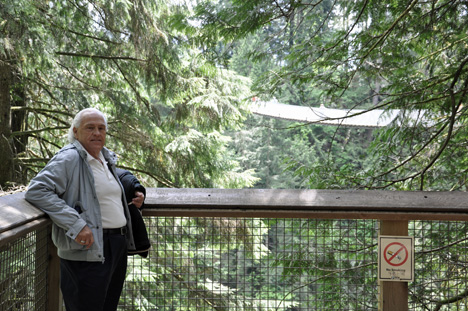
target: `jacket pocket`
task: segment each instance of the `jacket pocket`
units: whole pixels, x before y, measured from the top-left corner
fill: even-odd
[[[88,226],[92,225],[90,223],[92,218],[91,215],[89,215],[88,207],[80,201],[76,201],[73,205],[73,208],[78,212],[80,216],[88,225]]]
[[[76,201],[73,207],[79,214],[82,214],[84,210],[83,206],[81,202],[82,201]]]
[[[65,230],[55,225],[53,225],[52,239],[55,245],[58,249],[65,250],[85,250],[86,246],[81,245],[71,238],[67,236]]]

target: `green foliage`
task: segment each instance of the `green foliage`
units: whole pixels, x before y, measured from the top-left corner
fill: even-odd
[[[197,9],[206,33],[222,41],[224,45],[216,55],[223,55],[221,63],[225,63],[227,58],[231,61],[230,66],[252,78],[255,93],[265,97],[274,96],[281,102],[294,104],[343,108],[367,108],[401,109],[400,119],[391,128],[376,136],[368,157],[359,166],[348,169],[336,159],[338,155],[330,148],[331,158],[302,166],[300,172],[318,172],[325,187],[334,184],[339,187],[385,188],[404,190],[420,189],[427,190],[465,190],[466,169],[463,149],[465,133],[467,78],[467,7],[462,1],[408,2],[396,0],[391,2],[373,1],[334,1],[307,2],[287,1],[272,5],[265,1],[256,1],[246,4],[234,1],[224,1]],[[420,119],[407,118],[411,112],[420,111]],[[320,168],[324,162],[329,169]],[[309,186],[316,187],[314,180]],[[259,17],[253,22],[251,16]]]
[[[251,171],[241,170],[236,159],[226,150],[227,138],[222,132],[237,128],[243,119],[244,98],[249,92],[249,81],[229,71],[217,68],[201,54],[198,46],[193,46],[186,40],[187,34],[180,32],[173,22],[173,15],[188,11],[185,7],[162,2],[142,1],[135,3],[123,1],[64,2],[60,1],[42,2],[24,0],[20,3],[2,4],[0,8],[3,38],[0,52],[5,60],[18,70],[26,95],[23,100],[26,104],[24,109],[28,112],[27,131],[15,132],[14,136],[29,135],[30,141],[26,153],[18,156],[29,173],[28,178],[34,175],[57,150],[66,143],[65,134],[72,116],[82,108],[92,106],[100,109],[109,116],[108,147],[117,152],[120,158],[119,164],[134,171],[149,186],[192,187],[243,187],[252,185],[256,180]]]
[[[0,3],[0,62],[10,65],[24,92],[24,107],[13,107],[28,112],[27,125],[13,136],[27,135],[30,139],[27,150],[17,156],[31,178],[65,142],[65,134],[72,116],[83,107],[96,106],[109,115],[110,126],[108,146],[119,154],[121,165],[133,170],[147,186],[240,188],[253,186],[261,188],[385,188],[399,190],[466,190],[467,163],[466,96],[468,90],[467,7],[463,1],[282,1],[201,1],[194,7],[159,1],[19,1]],[[178,219],[157,219],[159,231],[152,232],[152,240],[167,246],[152,253],[151,259],[135,258],[126,283],[132,288],[138,280],[151,283],[151,290],[122,298],[146,309],[167,305],[179,310],[194,309],[202,302],[219,303],[219,310],[230,308],[284,310],[293,309],[302,295],[326,293],[327,300],[300,307],[306,309],[344,309],[359,305],[363,311],[373,308],[372,301],[362,301],[365,285],[375,284],[374,264],[366,256],[374,256],[373,225],[347,220],[327,221],[313,226],[306,220],[242,220],[182,218]],[[466,302],[464,225],[418,223],[414,224],[420,256],[417,265],[423,278],[441,268],[433,287],[417,284],[410,299],[423,302],[425,308],[439,308],[454,301],[462,307]],[[391,127],[376,131],[363,129],[297,124],[247,115],[249,100],[253,95],[265,99],[276,98],[282,103],[347,109],[364,108],[402,109],[399,118]],[[176,284],[170,296],[161,291],[165,283]],[[150,269],[143,271],[134,268],[150,260]],[[205,272],[215,272],[219,279],[204,278]],[[421,112],[418,120],[408,118],[409,112]],[[344,298],[336,290],[337,286],[347,289]],[[234,276],[242,275],[247,282],[237,282]],[[184,306],[180,302],[187,297],[192,305]],[[246,298],[237,288],[252,294]],[[265,281],[276,278],[277,286]],[[350,242],[363,242],[361,248]],[[355,281],[363,287],[354,288]]]
[[[246,168],[257,168],[257,174],[261,179],[255,186],[259,188],[300,188],[304,187],[321,188],[342,188],[355,186],[358,182],[354,180],[348,181],[342,180],[345,171],[350,172],[363,166],[365,151],[372,137],[370,131],[356,129],[332,128],[324,126],[307,124],[303,125],[289,122],[257,118],[247,119],[245,131],[232,133],[233,139],[232,148],[242,155],[241,165]],[[286,23],[281,17],[274,19],[256,32],[233,42],[231,54],[228,45],[223,55],[229,55],[229,68],[250,77],[254,82],[253,86],[261,99],[266,100],[273,95],[282,103],[318,107],[329,99],[324,95],[323,89],[312,84],[308,84],[306,79],[296,79],[280,74],[287,65],[298,67],[305,64],[300,62],[300,55],[297,55],[293,62],[289,61],[292,51],[305,41],[313,24],[321,20],[321,14],[306,10],[311,16],[301,11],[301,27],[294,28],[294,36],[284,30]],[[363,84],[353,83],[356,87],[328,106],[355,107],[357,102],[368,103],[371,90]],[[310,174],[318,167],[324,167],[316,174]],[[271,90],[267,91],[264,87],[272,84]],[[294,27],[292,18],[288,27]],[[320,9],[327,7],[324,2]],[[308,68],[301,68],[301,73]]]
[[[410,293],[410,301],[429,309],[434,310],[460,310],[466,308],[467,299],[466,298],[468,293],[463,279],[466,275],[466,266],[460,263],[467,261],[467,250],[466,226],[466,222],[424,222],[418,221],[411,224],[410,229],[417,238],[415,239],[416,267],[419,275],[418,279],[414,283],[413,289]],[[427,275],[431,275],[431,282],[427,283]]]

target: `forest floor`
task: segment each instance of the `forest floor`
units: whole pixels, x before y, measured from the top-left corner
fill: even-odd
[[[0,189],[0,196],[2,196],[9,195],[14,193],[26,191],[26,186],[15,186],[10,188],[4,189],[1,186]]]

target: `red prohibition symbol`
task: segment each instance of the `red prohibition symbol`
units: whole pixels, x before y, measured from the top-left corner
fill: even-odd
[[[391,243],[385,248],[384,253],[384,258],[387,263],[392,266],[400,266],[404,264],[407,260],[409,255],[408,252],[407,248],[402,244],[398,242],[394,242],[392,243]],[[393,246],[397,246],[391,249],[390,251],[389,248]]]

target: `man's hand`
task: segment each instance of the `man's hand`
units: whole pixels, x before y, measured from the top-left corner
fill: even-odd
[[[135,205],[138,208],[140,208],[143,204],[145,197],[143,193],[139,191],[136,191],[135,194],[135,198],[133,198],[131,203]]]
[[[85,246],[88,250],[94,242],[94,238],[91,229],[86,225],[80,232],[77,236],[75,240],[78,244]]]

